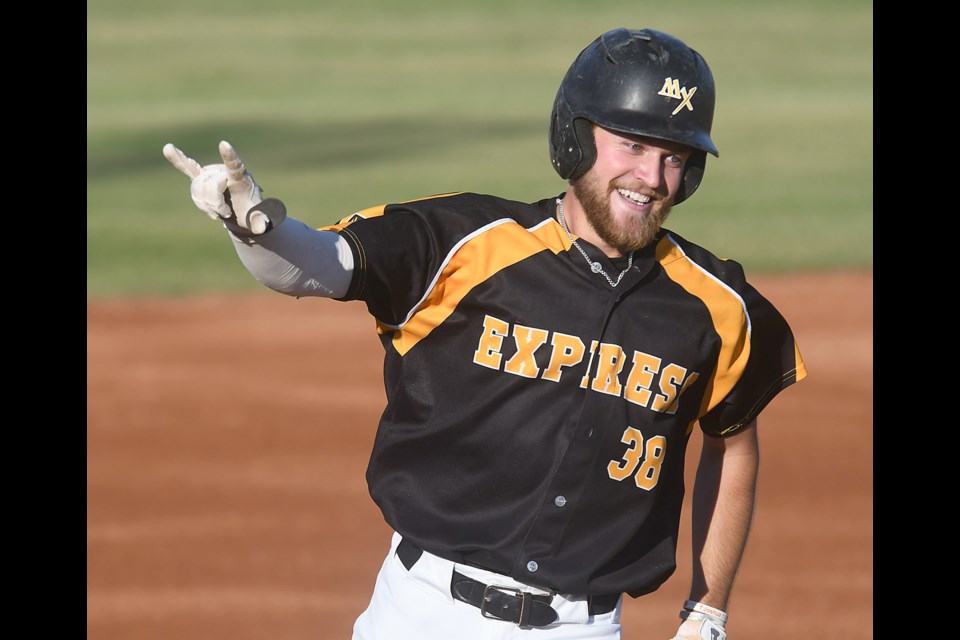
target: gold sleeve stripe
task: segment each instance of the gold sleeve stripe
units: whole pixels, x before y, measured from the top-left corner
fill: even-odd
[[[530,229],[524,229],[512,219],[500,219],[482,227],[453,247],[424,296],[400,325],[383,325],[395,331],[392,344],[402,356],[448,318],[471,290],[503,269],[520,262],[541,251],[548,250],[558,253],[565,249],[557,230],[560,226],[550,219]]]
[[[337,223],[318,228],[318,230],[340,231],[351,223],[359,219],[368,219],[384,215],[385,209],[387,205],[378,205],[348,215],[340,219]],[[454,192],[434,195],[405,201],[399,204],[415,202],[456,195],[463,192]]]
[[[321,231],[340,231],[356,220],[361,219],[367,219],[382,216],[387,205],[380,205],[372,207],[350,214],[334,224],[318,228]]]
[[[745,303],[737,293],[688,257],[668,233],[659,243],[656,251],[658,260],[668,277],[705,304],[710,315],[715,329],[721,340],[721,346],[716,369],[710,375],[700,415],[704,414],[717,405],[733,388],[741,376],[749,359],[751,326]]]
[[[800,353],[796,340],[794,343],[795,361],[797,364],[795,381],[798,382],[807,377],[808,373],[803,359]]]

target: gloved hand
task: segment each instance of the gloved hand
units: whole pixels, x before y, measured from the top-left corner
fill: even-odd
[[[226,227],[238,235],[260,235],[280,224],[286,216],[286,210],[282,202],[276,199],[262,199],[262,190],[248,171],[233,147],[227,141],[220,141],[219,150],[223,163],[203,166],[170,143],[163,146],[163,154],[172,165],[191,179],[191,197],[197,207],[211,218],[223,220]]]
[[[692,613],[681,624],[676,634],[671,640],[726,640],[726,633],[724,627],[719,623],[699,614]]]

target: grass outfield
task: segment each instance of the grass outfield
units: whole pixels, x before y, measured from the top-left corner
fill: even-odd
[[[598,34],[615,26],[659,28],[683,39],[706,57],[718,84],[713,136],[722,157],[708,159],[706,177],[695,197],[676,208],[666,226],[757,273],[872,267],[872,48],[872,3],[865,0],[687,0],[681,3],[544,0],[464,2],[457,0],[273,0],[269,2],[242,0],[91,0],[88,4],[87,288],[89,296],[163,295],[262,289],[243,269],[221,227],[196,210],[189,197],[189,181],[162,157],[162,144],[172,142],[203,164],[218,162],[217,143],[223,138],[234,144],[267,195],[283,198],[292,216],[318,227],[366,206],[448,191],[470,190],[530,201],[561,192],[566,185],[549,166],[547,131],[550,108],[560,80],[576,54]]]

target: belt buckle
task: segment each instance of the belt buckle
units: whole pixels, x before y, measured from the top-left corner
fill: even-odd
[[[519,627],[524,619],[525,610],[532,595],[518,588],[492,584],[485,586],[482,599],[480,605],[480,612],[483,617],[498,620],[504,620],[504,618],[496,616],[495,614],[487,611],[486,607],[492,600],[489,593],[494,590],[513,595],[521,599],[521,607],[520,614],[516,623]]]

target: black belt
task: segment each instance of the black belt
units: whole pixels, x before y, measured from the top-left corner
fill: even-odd
[[[520,626],[542,627],[554,623],[558,618],[558,614],[550,605],[553,596],[534,594],[512,587],[493,585],[488,585],[463,575],[454,570],[451,581],[451,593],[454,598],[479,608],[481,613],[485,617],[512,622]],[[613,611],[620,597],[620,593],[588,597],[588,615],[601,615]],[[397,547],[397,555],[405,567],[410,571],[424,551],[403,538]]]

